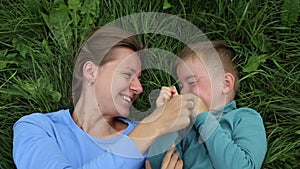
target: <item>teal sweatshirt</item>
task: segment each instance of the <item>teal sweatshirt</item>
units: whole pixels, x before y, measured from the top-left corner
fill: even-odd
[[[185,169],[257,169],[261,168],[267,149],[267,143],[265,130],[262,118],[258,112],[249,108],[236,108],[236,102],[232,101],[216,112],[205,112],[200,114],[193,119],[194,124],[182,131],[165,135],[160,138],[150,147],[148,160],[150,161],[152,168],[156,169],[160,168],[161,163],[165,153],[163,152],[172,144],[176,143],[176,151],[180,152],[180,158],[183,159]]]

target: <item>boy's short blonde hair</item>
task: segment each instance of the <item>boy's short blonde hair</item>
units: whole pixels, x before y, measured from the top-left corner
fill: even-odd
[[[240,77],[237,65],[234,61],[235,54],[234,50],[230,47],[224,42],[220,41],[204,41],[206,42],[202,42],[189,45],[183,49],[179,55],[179,58],[175,65],[176,69],[181,60],[184,61],[190,60],[190,59],[194,61],[199,60],[208,68],[212,69],[216,69],[220,68],[220,62],[222,65],[222,69],[224,69],[224,73],[230,73],[235,77],[234,92],[237,93],[239,89],[240,85],[239,81]]]

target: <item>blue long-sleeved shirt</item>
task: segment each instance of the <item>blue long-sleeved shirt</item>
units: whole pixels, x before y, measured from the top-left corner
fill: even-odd
[[[90,136],[82,130],[74,123],[69,110],[59,110],[61,111],[46,114],[36,113],[22,117],[14,124],[13,155],[14,161],[18,169],[40,169],[44,168],[51,169],[105,169],[128,168],[132,169],[144,168],[144,157],[138,149],[127,135],[138,123],[121,118],[118,119],[128,124],[127,128],[122,135],[116,137],[111,139],[101,139]]]
[[[248,108],[236,108],[236,102],[232,101],[220,110],[212,113],[208,112],[202,113],[194,118],[194,123],[189,130],[173,134],[164,135],[156,141],[150,149],[149,158],[152,168],[160,168],[161,162],[165,154],[161,152],[173,143],[178,143],[175,150],[179,151],[184,164],[184,168],[189,169],[257,169],[261,168],[267,149],[267,143],[264,125],[261,116],[255,110]],[[179,135],[183,140],[176,140]]]

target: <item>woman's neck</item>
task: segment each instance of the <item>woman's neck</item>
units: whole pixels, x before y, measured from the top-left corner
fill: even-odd
[[[128,124],[116,119],[116,117],[114,116],[102,115],[104,114],[100,109],[96,101],[86,96],[88,94],[82,93],[83,96],[79,98],[79,99],[75,107],[73,112],[72,117],[75,122],[82,130],[91,135],[95,137],[102,138],[111,138],[116,136],[123,132],[126,128],[127,128]]]
[[[90,135],[100,138],[111,138],[116,136],[123,132],[127,127],[129,125],[117,119],[114,117],[104,116],[103,117],[101,112],[97,111],[98,112],[92,111],[88,112],[84,111],[79,111],[75,109],[73,112],[72,117],[75,123],[84,131]]]

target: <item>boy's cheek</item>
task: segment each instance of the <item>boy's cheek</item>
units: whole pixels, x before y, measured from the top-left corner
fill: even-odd
[[[197,87],[195,87],[191,89],[191,93],[195,94],[196,96],[201,97],[199,88]]]

